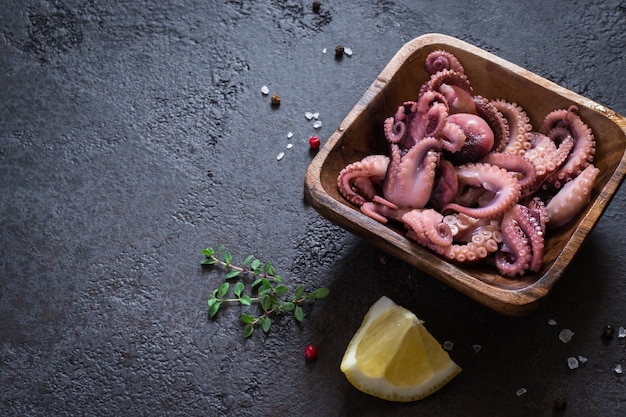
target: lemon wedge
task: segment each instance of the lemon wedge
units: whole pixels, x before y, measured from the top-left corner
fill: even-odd
[[[369,309],[361,325],[350,342],[343,357],[340,368],[350,383],[361,391],[384,400],[407,402],[421,399],[437,391],[458,374],[462,369],[450,359],[449,355],[423,325],[423,321],[419,319],[410,311],[396,304],[387,297],[383,296]]]

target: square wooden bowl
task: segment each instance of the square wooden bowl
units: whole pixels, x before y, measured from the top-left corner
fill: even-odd
[[[598,220],[623,180],[626,169],[626,119],[607,108],[481,49],[455,38],[439,34],[427,34],[414,39],[401,48],[330,137],[308,167],[305,182],[305,196],[312,206],[324,217],[392,255],[437,278],[488,307],[504,315],[517,316],[525,315],[533,311],[556,283]],[[416,100],[420,86],[430,78],[424,67],[425,57],[435,49],[444,49],[453,53],[461,62],[475,92],[489,99],[501,98],[520,104],[528,114],[536,130],[548,112],[575,104],[579,109],[579,115],[593,131],[597,144],[594,165],[600,169],[589,204],[577,218],[565,226],[547,234],[543,266],[539,272],[512,279],[499,275],[494,267],[483,265],[460,265],[448,262],[405,237],[403,225],[383,225],[362,214],[359,209],[345,200],[338,191],[337,178],[341,168],[370,154],[386,154],[386,146],[383,131],[383,121],[394,114],[398,106],[408,100]]]

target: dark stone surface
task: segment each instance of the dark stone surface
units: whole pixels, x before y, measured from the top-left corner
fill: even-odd
[[[220,1],[190,0],[155,1],[8,0],[0,13],[0,408],[8,416],[97,415],[354,416],[456,415],[473,416],[623,416],[626,411],[626,379],[612,371],[618,362],[625,368],[624,343],[601,338],[604,325],[626,326],[624,227],[625,192],[622,188],[545,305],[527,318],[506,318],[492,312],[428,276],[392,258],[323,219],[302,200],[304,172],[312,157],[306,140],[317,133],[324,142],[394,54],[407,41],[427,32],[440,32],[466,40],[626,115],[626,7],[622,1],[420,1],[322,2],[319,14],[312,13],[312,2],[297,0]],[[338,369],[342,354],[368,307],[383,294],[416,312],[439,341],[454,341],[452,356],[465,370],[440,392],[420,402],[402,405],[378,400],[355,391]],[[248,252],[272,260],[289,285],[328,286],[331,296],[309,308],[301,326],[288,316],[277,321],[268,335],[257,333],[244,341],[237,306],[221,311],[217,320],[208,320],[206,301],[224,274],[200,268],[201,248],[226,244],[240,261]],[[259,90],[263,84],[282,97],[281,107],[273,109]],[[302,349],[311,342],[319,347],[318,361],[306,364]],[[323,126],[316,131],[304,117],[304,111],[319,111]],[[353,49],[353,57],[335,60],[333,48],[340,44]],[[565,359],[582,354],[589,360],[571,371]],[[563,327],[576,332],[567,345],[556,336]],[[554,410],[555,401],[566,396],[566,410]],[[293,149],[286,150],[288,131],[294,132]],[[519,397],[514,393],[523,386],[529,392]]]

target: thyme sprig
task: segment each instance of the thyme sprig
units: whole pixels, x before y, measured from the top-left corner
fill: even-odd
[[[233,257],[231,252],[221,245],[215,250],[211,247],[204,248],[201,253],[206,257],[201,261],[201,265],[218,265],[228,270],[220,286],[213,290],[211,297],[208,301],[209,315],[213,319],[224,304],[235,303],[244,306],[250,306],[254,303],[259,303],[263,312],[258,315],[243,313],[241,319],[244,325],[243,335],[245,339],[252,335],[256,326],[260,326],[264,333],[268,333],[272,325],[272,316],[287,313],[292,313],[295,319],[300,322],[305,318],[302,304],[325,298],[330,291],[326,288],[319,288],[307,293],[303,284],[298,285],[290,296],[291,289],[283,283],[283,278],[277,273],[271,261],[263,262],[253,255],[247,256],[240,266],[233,264]],[[246,294],[246,283],[250,287]]]

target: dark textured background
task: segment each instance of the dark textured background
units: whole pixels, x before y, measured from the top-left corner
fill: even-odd
[[[626,327],[624,227],[625,192],[622,188],[547,301],[536,313],[524,318],[504,318],[327,222],[303,201],[303,177],[312,156],[306,140],[315,133],[325,141],[403,43],[427,32],[445,33],[470,42],[626,115],[626,4],[620,0],[599,1],[323,1],[319,15],[311,12],[311,1],[96,0],[10,0],[2,3],[0,22],[0,415],[29,415],[382,416],[431,415],[470,416],[623,416],[626,412],[626,376],[613,372],[616,363],[626,367],[624,344],[615,339],[605,344],[600,336],[605,323]],[[438,340],[455,342],[451,356],[465,370],[440,392],[418,403],[397,404],[371,398],[355,390],[338,370],[342,354],[368,307],[383,294],[418,313]],[[239,261],[249,253],[272,260],[289,285],[329,286],[331,295],[309,309],[301,326],[288,316],[277,321],[269,334],[242,339],[239,306],[223,310],[216,321],[208,319],[206,301],[224,274],[199,267],[202,247],[225,243]],[[274,110],[259,90],[263,84],[282,97],[282,105]],[[310,342],[319,346],[319,360],[306,364],[302,349]],[[574,371],[567,368],[566,357],[584,355],[589,361]],[[336,61],[333,52],[338,43],[351,48],[354,56]],[[316,131],[304,117],[306,111],[319,112],[323,127]],[[563,394],[569,401],[564,414],[553,411],[554,400]],[[556,336],[563,327],[576,332],[567,345]],[[471,346],[481,344],[478,355]]]

